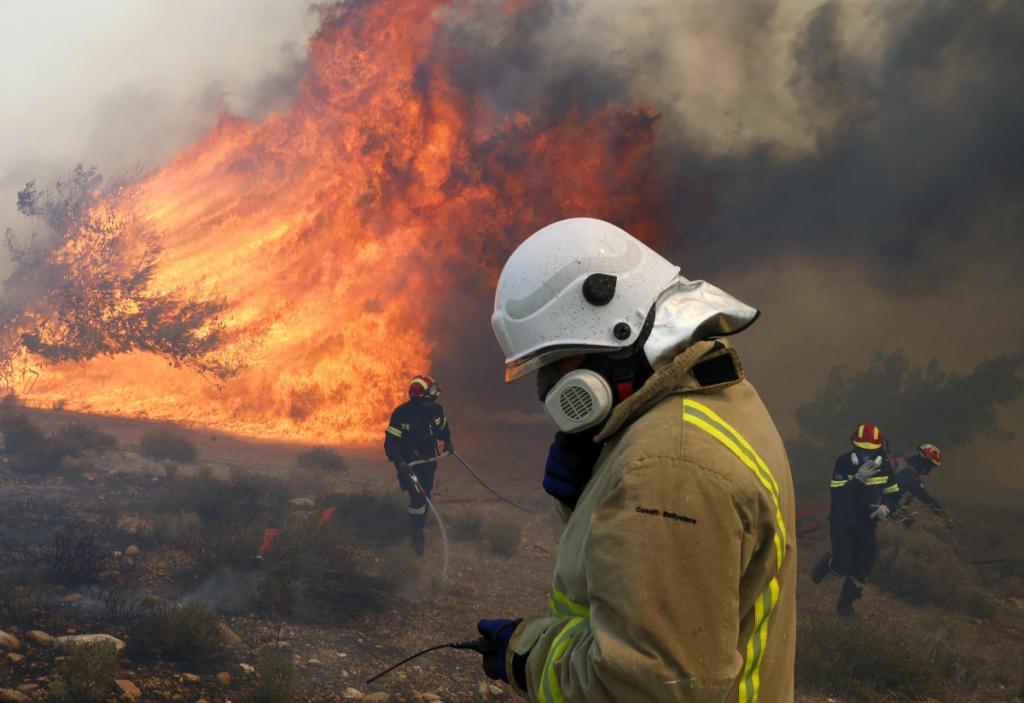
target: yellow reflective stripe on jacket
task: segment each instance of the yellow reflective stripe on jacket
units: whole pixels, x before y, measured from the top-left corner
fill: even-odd
[[[589,607],[572,601],[566,594],[555,588],[549,598],[549,606],[552,614],[558,617],[565,617],[576,616],[585,618],[589,617]]]
[[[832,480],[830,486],[832,488],[839,488],[845,486],[849,481],[849,479],[845,480]]]
[[[897,493],[901,490],[898,484],[893,484],[888,486],[882,490],[882,494],[888,494]]]
[[[770,470],[757,453],[739,432],[708,407],[690,398],[684,398],[683,420],[696,426],[722,443],[756,475],[759,481],[768,491],[774,503],[776,528],[774,538],[777,561],[777,568],[781,568],[786,549],[786,528],[782,517],[779,487]],[[745,649],[745,665],[739,687],[739,703],[757,703],[759,699],[760,669],[767,643],[769,620],[778,602],[780,588],[777,577],[773,577],[754,604],[754,626]]]
[[[393,426],[388,426],[385,431],[390,434],[399,438],[403,437],[403,432],[399,429]]]
[[[420,515],[425,514],[426,510],[426,505],[418,507],[408,507],[408,514],[413,515]]]
[[[881,476],[879,477],[874,477],[866,479],[863,483],[866,485],[884,485],[889,482],[889,476]]]
[[[585,617],[574,617],[567,622],[552,643],[547,656],[538,693],[538,698],[541,703],[564,703],[564,698],[555,666],[570,644],[573,638],[588,622]]]

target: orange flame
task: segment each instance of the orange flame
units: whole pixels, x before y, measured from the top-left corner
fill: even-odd
[[[223,383],[213,383],[192,368],[176,366],[155,353],[135,352],[55,364],[33,359],[41,374],[25,397],[31,403],[108,414],[146,416],[258,436],[340,442],[379,440],[390,409],[403,398],[410,376],[429,371],[432,350],[431,319],[458,304],[458,293],[470,284],[485,296],[510,248],[534,229],[562,217],[585,214],[611,219],[650,239],[658,229],[651,146],[657,117],[649,110],[612,107],[586,115],[568,104],[560,110],[495,118],[449,77],[459,57],[433,43],[438,0],[381,0],[324,10],[321,29],[310,41],[311,66],[294,106],[257,124],[224,114],[208,135],[136,186],[124,204],[157,237],[160,253],[149,287],[154,294],[178,294],[225,303],[222,357],[237,360],[241,370]]]

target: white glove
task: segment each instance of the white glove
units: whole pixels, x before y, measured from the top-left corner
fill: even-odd
[[[855,474],[855,478],[863,483],[868,479],[874,476],[880,472],[880,467],[883,460],[881,456],[876,456],[875,458],[862,464]]]
[[[871,513],[870,517],[875,520],[882,521],[886,520],[890,514],[890,509],[885,505],[880,505]]]

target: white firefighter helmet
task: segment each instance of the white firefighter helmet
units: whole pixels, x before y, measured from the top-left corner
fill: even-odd
[[[554,223],[533,234],[516,249],[505,264],[497,285],[492,323],[498,341],[506,356],[506,382],[518,379],[548,363],[577,354],[619,350],[631,346],[636,342],[659,295],[679,276],[679,268],[621,229],[604,221],[588,218],[573,218]]]

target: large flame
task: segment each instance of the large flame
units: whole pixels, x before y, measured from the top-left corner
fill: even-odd
[[[486,296],[505,256],[526,234],[554,219],[581,214],[610,218],[650,238],[658,227],[652,208],[651,142],[656,119],[650,110],[611,107],[584,115],[571,105],[549,106],[497,119],[449,77],[461,57],[435,42],[437,0],[377,0],[324,9],[321,29],[310,41],[311,64],[294,106],[257,124],[224,114],[210,134],[135,187],[121,201],[157,240],[159,254],[147,289],[155,295],[182,294],[194,299],[223,301],[221,345],[216,354],[239,363],[238,373],[221,382],[155,352],[137,351],[56,363],[28,354],[40,375],[24,396],[33,404],[120,415],[150,416],[258,436],[352,443],[378,439],[391,407],[403,397],[410,376],[430,370],[432,349],[431,322],[439,314],[452,314],[468,284]],[[63,256],[74,255],[76,236],[64,245]]]

